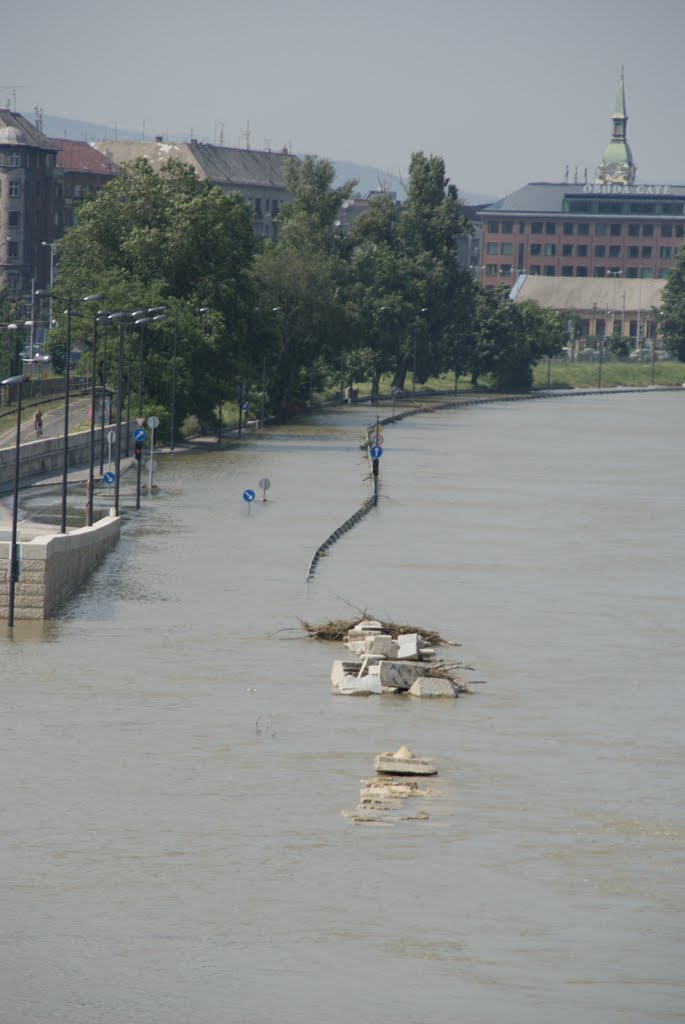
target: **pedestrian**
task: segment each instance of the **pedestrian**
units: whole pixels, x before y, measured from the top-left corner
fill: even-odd
[[[33,418],[34,429],[38,438],[42,437],[43,431],[43,420],[42,413],[40,407],[36,411]]]

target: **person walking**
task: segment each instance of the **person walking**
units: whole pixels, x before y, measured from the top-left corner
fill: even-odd
[[[42,413],[40,407],[36,411],[33,418],[33,422],[35,433],[38,438],[42,437],[43,431],[43,418]]]

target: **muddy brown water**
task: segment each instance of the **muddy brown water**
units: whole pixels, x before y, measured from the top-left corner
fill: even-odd
[[[334,411],[231,450],[160,459],[159,491],[127,518],[120,547],[55,621],[0,631],[2,922],[0,985],[3,1024],[189,1023],[440,1024],[450,1021],[598,1024],[682,1021],[685,1002],[683,908],[685,873],[683,625],[685,546],[683,531],[685,394],[641,394],[512,403],[416,417],[385,429],[380,506],[320,560],[313,583],[304,582],[313,550],[368,497],[368,468],[358,444],[370,410]],[[352,605],[391,619],[429,625],[463,644],[456,655],[474,666],[478,693],[449,702],[331,696],[328,673],[341,648],[299,638],[298,621],[352,616]],[[420,804],[430,818],[384,826],[354,825],[340,813],[355,806],[376,754],[403,744],[439,765],[434,794]],[[241,494],[249,486],[259,493],[249,512]],[[263,476],[272,480],[266,504],[257,485]]]

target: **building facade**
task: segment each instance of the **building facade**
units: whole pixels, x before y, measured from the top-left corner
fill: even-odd
[[[628,142],[624,84],[622,74],[615,111],[612,117],[612,135],[593,182],[530,183],[481,211],[482,241],[480,280],[484,287],[502,284],[513,285],[520,274],[553,277],[598,278],[617,276],[626,279],[665,279],[672,268],[685,234],[685,186],[635,183],[636,169]]]
[[[56,191],[59,205],[56,238],[75,224],[79,207],[85,197],[94,194],[118,174],[118,166],[87,142],[53,138],[49,140],[57,149],[57,162]]]
[[[60,228],[60,211],[61,201],[57,178],[57,149],[53,142],[17,112],[1,109],[0,117],[0,286],[6,286],[14,295],[30,295],[32,284],[43,285],[47,282],[49,255],[42,243],[55,237]]]

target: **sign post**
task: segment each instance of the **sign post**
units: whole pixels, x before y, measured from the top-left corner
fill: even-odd
[[[270,480],[268,478],[264,478],[259,481],[259,486],[262,491],[262,501],[265,502],[267,501],[266,495],[266,491],[270,488],[271,484]]]
[[[116,434],[114,430],[110,430],[107,434],[108,450],[108,464],[111,471],[112,463],[112,446],[116,440]]]
[[[248,504],[248,515],[250,514],[251,508],[251,504],[255,499],[256,496],[254,490],[247,488],[243,493],[243,498]]]
[[[378,493],[379,461],[383,454],[383,449],[379,444],[375,444],[370,447],[369,452],[372,462],[372,468],[374,492],[374,501],[377,505]]]
[[[147,464],[147,467],[149,471],[149,494],[152,495],[153,479],[153,474],[157,467],[154,461],[154,433],[159,424],[159,420],[157,416],[152,416],[147,419],[147,425],[150,429],[150,457]]]

